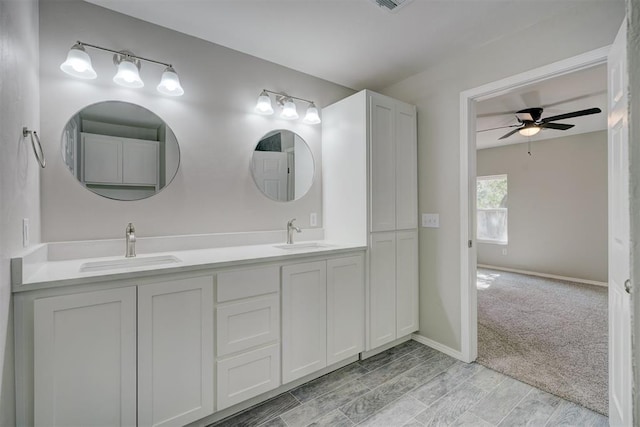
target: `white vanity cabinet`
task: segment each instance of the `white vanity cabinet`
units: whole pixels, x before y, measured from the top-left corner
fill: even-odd
[[[289,382],[358,354],[364,347],[364,279],[363,256],[359,255],[284,266],[282,270],[282,373],[283,383]]]
[[[82,172],[83,182],[88,184],[115,185],[158,186],[159,178],[159,142],[155,141],[134,139],[87,133],[82,133],[81,143],[82,163]]]
[[[280,280],[279,267],[274,265],[256,268],[236,269],[219,273],[217,277],[217,306],[216,311],[217,351],[217,410],[223,409],[276,388],[280,385]]]
[[[182,426],[214,413],[213,292],[213,277],[209,275],[149,283],[138,287],[138,426]]]
[[[121,288],[38,299],[33,304],[33,330],[34,426],[136,426],[136,287]]]
[[[16,350],[16,424],[23,426],[180,426],[204,422],[214,422],[293,386],[296,379],[317,377],[357,359],[359,353],[364,350],[365,320],[365,259],[362,246],[325,252],[300,254],[268,260],[164,272],[157,270],[122,273],[121,278],[109,271],[109,277],[93,277],[67,285],[54,282],[14,293]]]
[[[368,260],[367,337],[366,350],[371,350],[418,331],[418,254],[417,233],[418,221],[417,188],[417,158],[416,111],[415,107],[386,96],[364,90],[323,109],[323,214],[326,239],[338,241],[361,242],[368,245]]]
[[[33,303],[33,328],[34,426],[181,426],[214,413],[213,292],[213,275],[150,282],[143,285],[35,299]]]

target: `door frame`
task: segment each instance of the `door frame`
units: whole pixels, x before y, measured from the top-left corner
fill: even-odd
[[[475,233],[475,220],[473,216],[476,207],[475,190],[476,168],[476,109],[475,103],[505,94],[518,88],[607,63],[610,45],[592,51],[474,88],[461,92],[460,97],[460,228],[461,232],[460,245],[460,253],[461,333],[461,352],[463,361],[469,363],[477,359],[477,291],[476,287],[477,251]]]

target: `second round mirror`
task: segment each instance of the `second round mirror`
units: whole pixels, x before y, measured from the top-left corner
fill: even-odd
[[[255,183],[262,193],[273,200],[286,202],[296,200],[304,196],[309,190],[313,182],[314,174],[314,160],[310,149],[302,137],[289,130],[278,129],[270,132],[263,136],[257,143],[252,160],[252,172]]]

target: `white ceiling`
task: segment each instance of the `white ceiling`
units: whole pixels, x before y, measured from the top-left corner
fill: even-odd
[[[210,41],[357,90],[365,88],[379,90],[421,71],[456,52],[469,50],[499,38],[506,37],[554,14],[567,14],[590,0],[411,0],[392,13],[377,6],[373,0],[87,0],[93,3],[150,22]]]
[[[527,108],[544,107],[542,118],[597,107],[601,109],[603,113],[558,121],[557,123],[574,124],[574,128],[564,131],[544,129],[531,138],[531,142],[607,129],[606,81],[607,77],[606,64],[596,67],[562,76],[522,88],[501,96],[477,103],[476,108],[477,116],[476,129],[481,130],[516,124],[515,112]],[[503,140],[498,139],[514,128],[508,128],[484,132],[477,132],[476,137],[476,147],[480,149],[525,142],[530,139],[517,133]]]

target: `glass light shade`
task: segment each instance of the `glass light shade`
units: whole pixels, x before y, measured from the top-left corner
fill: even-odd
[[[518,131],[521,135],[526,136],[531,136],[535,135],[541,131],[540,127],[536,126],[530,126],[532,127],[527,127],[523,128]]]
[[[125,87],[134,88],[140,88],[144,86],[144,84],[139,75],[139,71],[137,67],[131,60],[127,59],[123,59],[119,64],[117,74],[113,77],[113,81],[118,84]]]
[[[280,117],[284,119],[291,120],[292,120],[298,119],[299,116],[297,112],[296,106],[292,99],[288,98],[284,103],[282,112],[281,113]]]
[[[314,103],[311,103],[306,112],[306,113],[305,117],[303,121],[306,123],[311,124],[317,124],[321,123],[321,120],[319,116],[318,110]]]
[[[180,96],[184,94],[184,90],[181,86],[178,75],[172,67],[167,67],[162,75],[161,81],[157,87],[157,89],[160,93],[171,96]]]
[[[94,79],[98,76],[93,68],[90,57],[82,46],[78,44],[76,44],[69,50],[66,61],[60,65],[60,69],[66,73],[72,76],[85,79]]]
[[[260,95],[256,104],[255,111],[260,114],[267,115],[271,115],[274,111],[272,106],[270,97],[266,91],[263,91]]]

